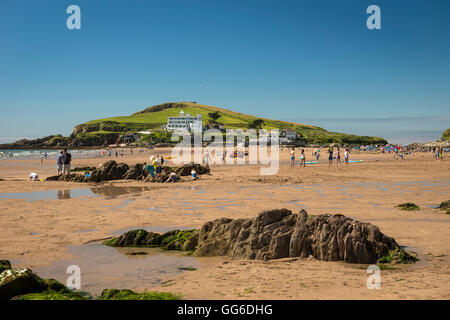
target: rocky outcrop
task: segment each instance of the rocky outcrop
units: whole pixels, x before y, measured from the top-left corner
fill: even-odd
[[[312,256],[319,260],[332,261],[345,261],[351,263],[376,263],[378,259],[397,247],[395,240],[382,234],[377,226],[353,220],[342,215],[328,215],[310,216],[303,210],[297,215],[286,209],[261,212],[255,219],[221,219],[210,222],[204,224],[199,233],[199,242],[195,255],[200,256],[229,256],[235,259],[265,260],[292,257],[299,257],[304,258]]]
[[[52,176],[46,178],[46,181],[57,181],[76,182],[88,182],[89,180],[85,175],[73,173],[71,174],[63,174]]]
[[[134,164],[136,165],[132,165],[126,173],[124,177],[124,179],[129,180],[142,180],[143,177],[144,179],[146,175],[144,172],[143,168],[143,164]]]
[[[95,170],[91,173],[90,181],[94,182],[98,182],[115,180],[119,180],[124,178],[129,169],[128,165],[124,163],[118,163],[112,160],[105,163],[100,167]]]
[[[312,256],[318,260],[331,261],[344,261],[350,263],[372,264],[380,260],[396,263],[398,259],[403,263],[415,261],[411,256],[398,246],[394,239],[384,235],[377,226],[353,220],[342,215],[328,215],[308,216],[307,212],[303,210],[298,214],[292,214],[291,210],[283,209],[261,212],[257,217],[250,219],[235,219],[221,218],[204,224],[200,230],[181,231],[177,230],[171,231],[162,235],[142,230],[130,231],[119,237],[108,241],[104,244],[115,246],[159,246],[174,250],[194,250],[194,256],[228,256],[234,259],[261,260],[279,259],[290,257],[297,257],[306,258]]]
[[[168,250],[178,250],[187,251],[194,250],[197,244],[198,238],[198,232],[195,230],[173,230],[163,234],[148,232],[145,230],[141,229],[127,232],[119,237],[104,242],[105,245],[117,247],[162,247]]]
[[[210,173],[210,169],[209,166],[203,166],[199,164],[198,164],[190,163],[192,164],[187,164],[177,168],[175,172],[176,172],[178,176],[190,176],[191,174],[192,169],[195,169],[198,175],[208,174]]]
[[[312,256],[319,260],[332,261],[345,261],[349,263],[376,263],[378,259],[382,257],[398,247],[394,239],[383,235],[377,226],[353,220],[342,215],[328,215],[310,216],[303,210],[297,215],[286,209],[261,212],[255,219],[238,219],[234,220],[224,218],[205,223],[199,232],[199,242],[194,255],[201,256],[229,256],[235,259],[254,259],[265,260],[292,257],[299,257],[304,258]]]
[[[2,267],[9,267],[0,273],[0,301],[5,301],[17,296],[30,293],[37,293],[49,290],[60,292],[61,291],[68,290],[64,285],[53,279],[43,279],[38,276],[31,270],[26,268],[22,269],[12,269],[9,261],[3,260],[1,262]]]

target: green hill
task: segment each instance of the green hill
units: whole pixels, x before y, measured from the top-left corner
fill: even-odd
[[[91,138],[95,136],[105,136],[114,133],[120,135],[126,132],[148,130],[155,132],[151,138],[156,138],[164,140],[170,140],[170,135],[161,132],[161,127],[167,123],[167,118],[173,116],[177,116],[181,110],[194,116],[198,114],[202,114],[203,126],[207,123],[209,118],[208,113],[216,112],[220,115],[216,122],[222,124],[225,129],[246,129],[250,127],[253,121],[259,119],[263,120],[262,129],[289,129],[294,130],[308,143],[318,143],[322,144],[333,143],[356,144],[382,144],[387,142],[383,138],[376,137],[360,136],[331,132],[319,127],[310,125],[276,120],[261,118],[213,106],[204,105],[193,102],[174,102],[153,106],[129,116],[122,116],[93,120],[75,127],[74,131],[71,136],[74,139],[84,140],[88,134]]]
[[[448,129],[444,131],[442,135],[442,139],[447,140],[449,140],[450,138],[450,128],[448,128]]]
[[[209,113],[217,113],[218,118],[214,121],[225,129],[246,129],[254,127],[265,129],[295,130],[302,141],[311,144],[318,144],[323,145],[334,143],[350,145],[355,144],[387,144],[386,140],[378,137],[360,136],[331,132],[319,127],[304,124],[261,118],[221,108],[189,102],[175,102],[173,103],[166,103],[150,107],[129,116],[120,116],[89,121],[75,127],[70,137],[64,137],[60,135],[49,136],[41,139],[28,140],[24,139],[11,144],[0,146],[0,148],[35,148],[68,146],[69,147],[87,147],[108,145],[123,142],[122,136],[128,132],[152,131],[152,134],[142,134],[141,143],[171,142],[171,133],[163,130],[162,126],[167,123],[167,117],[178,116],[181,110],[194,116],[201,114],[204,127],[210,122]]]

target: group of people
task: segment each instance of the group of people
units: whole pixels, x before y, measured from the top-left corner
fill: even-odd
[[[158,155],[156,156],[150,156],[150,163],[144,163],[144,167],[143,169],[146,177],[149,175],[154,179],[160,180],[162,178],[164,170],[164,164],[165,160],[163,156]],[[176,172],[171,171],[167,179],[163,183],[172,183],[180,181],[180,178]],[[192,180],[196,180],[199,178],[197,173],[194,167],[191,171]]]
[[[433,148],[433,153],[436,160],[443,160],[444,158],[444,148],[442,147],[437,147]]]
[[[71,166],[71,162],[72,158],[71,154],[66,150],[68,149],[61,150],[57,157],[57,174],[70,174]]]
[[[337,165],[341,165],[341,150],[338,146],[336,150],[332,147],[329,147],[327,152],[328,156],[329,166],[335,161]],[[300,155],[299,158],[299,167],[306,167],[306,158],[305,149],[299,148]],[[290,152],[290,159],[291,167],[294,167],[296,158],[295,155],[295,148],[292,148]],[[320,151],[321,153],[320,147],[312,151],[312,156],[318,161],[320,157]],[[344,154],[344,158],[345,164],[348,164],[349,158],[349,149],[345,148]]]

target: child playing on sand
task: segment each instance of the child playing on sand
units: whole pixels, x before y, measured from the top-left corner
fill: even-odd
[[[31,181],[39,181],[39,177],[38,177],[37,173],[33,173],[35,172],[31,173],[30,172],[29,179]]]
[[[195,169],[192,169],[191,173],[192,179],[193,180],[197,180],[198,178],[198,177],[197,173]]]
[[[175,182],[179,181],[179,177],[178,176],[175,172],[171,172],[168,179],[165,182],[165,183],[170,182],[174,183]]]

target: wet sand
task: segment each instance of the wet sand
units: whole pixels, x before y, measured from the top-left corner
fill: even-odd
[[[54,270],[42,273],[48,276],[52,273],[64,279],[65,264],[82,256],[79,251],[72,249],[92,240],[105,238],[133,228],[160,228],[161,232],[171,228],[199,228],[203,223],[220,217],[239,218],[252,218],[264,209],[287,208],[295,212],[305,208],[309,214],[338,213],[375,224],[387,235],[395,238],[398,243],[417,253],[421,261],[414,265],[395,266],[394,270],[382,270],[382,290],[368,290],[366,266],[306,259],[285,259],[274,261],[235,261],[224,258],[192,258],[198,263],[197,270],[158,276],[159,281],[145,283],[128,277],[117,285],[129,284],[129,289],[144,290],[160,290],[183,294],[187,299],[450,299],[450,216],[434,208],[441,202],[450,199],[450,160],[435,161],[430,153],[417,153],[405,160],[394,160],[392,155],[373,153],[351,154],[351,159],[364,162],[338,166],[328,166],[324,153],[319,164],[310,165],[305,168],[290,168],[288,149],[281,152],[280,170],[275,176],[261,176],[259,165],[212,165],[212,175],[203,176],[195,182],[186,177],[178,184],[155,184],[136,181],[119,181],[96,185],[61,182],[28,182],[28,174],[33,171],[44,177],[55,174],[56,169],[52,159],[45,162],[43,168],[39,168],[39,160],[0,160],[0,217],[0,258],[37,270]],[[139,154],[138,150],[117,159],[130,164],[146,162],[150,154],[162,153],[169,156],[168,148]],[[108,159],[75,159],[72,166],[97,166]],[[393,206],[406,202],[413,202],[421,207],[420,211],[410,212],[398,210]],[[120,270],[111,269],[112,277],[117,277]],[[313,160],[309,149],[306,161]]]

